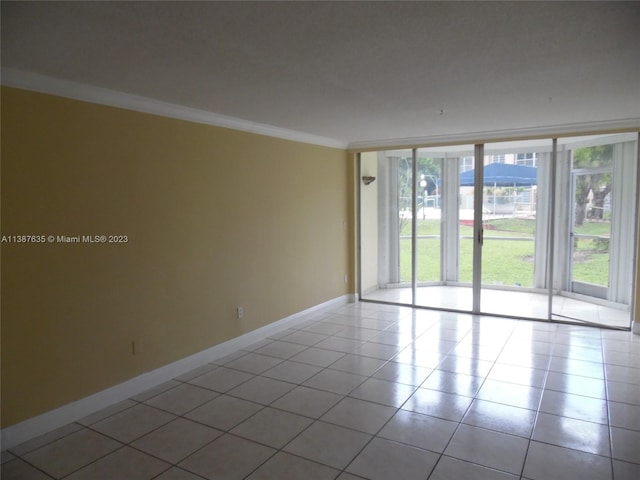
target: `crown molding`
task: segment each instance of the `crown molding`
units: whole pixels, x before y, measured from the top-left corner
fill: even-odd
[[[443,146],[520,140],[601,134],[640,131],[640,118],[629,118],[595,122],[586,122],[516,129],[490,131],[472,132],[456,134],[415,137],[400,139],[394,139],[350,142],[347,149],[352,152],[365,151],[414,148],[433,146]]]
[[[161,101],[145,97],[94,86],[51,77],[43,75],[10,68],[2,68],[1,84],[6,86],[48,94],[109,106],[115,107],[203,124],[304,143],[335,148],[346,149],[349,143],[343,141],[254,122]]]
[[[122,92],[10,68],[3,68],[1,72],[1,81],[2,85],[114,107],[225,128],[277,138],[315,145],[349,150],[353,152],[389,149],[399,149],[435,146],[469,144],[537,138],[545,138],[621,132],[640,130],[640,118],[621,119],[593,122],[584,122],[517,129],[486,131],[391,139],[348,142],[245,120]]]

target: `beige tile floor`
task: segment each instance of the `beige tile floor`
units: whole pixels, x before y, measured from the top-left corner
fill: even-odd
[[[548,298],[547,294],[483,288],[481,292],[481,311],[486,314],[503,315],[547,320],[548,304]],[[614,328],[630,328],[630,314],[628,309],[619,309],[558,295],[553,297],[553,319],[563,322],[586,322]],[[471,311],[473,303],[472,292],[471,288],[450,286],[417,287],[416,296],[416,305],[435,308]],[[389,288],[367,293],[364,298],[370,300],[406,304],[412,304],[412,293],[411,288]]]
[[[2,479],[173,480],[222,479],[347,479],[439,480],[448,479],[501,480],[598,479],[637,480],[640,476],[640,336],[625,332],[586,327],[432,311],[362,302],[341,307],[316,317],[109,408],[2,453]]]

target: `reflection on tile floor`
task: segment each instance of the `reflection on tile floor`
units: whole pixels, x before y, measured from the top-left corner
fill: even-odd
[[[65,427],[2,453],[2,479],[124,479],[128,480],[267,479],[475,479],[598,479],[635,480],[640,478],[640,337],[627,332],[423,310],[358,302],[318,315],[260,342]]]
[[[481,311],[486,314],[514,316],[524,318],[547,319],[548,305],[548,294],[490,288],[481,288]],[[553,319],[562,322],[584,322],[615,328],[630,328],[630,314],[628,308],[617,309],[555,294],[552,305]],[[416,294],[416,305],[432,308],[438,308],[471,312],[473,303],[471,287],[442,286],[417,287]],[[410,305],[412,301],[412,288],[386,288],[367,293],[363,298],[370,300]]]

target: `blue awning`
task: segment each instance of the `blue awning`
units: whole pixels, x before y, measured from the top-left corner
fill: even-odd
[[[483,184],[486,186],[531,186],[537,184],[537,167],[511,164],[497,163],[492,163],[484,166],[484,180]],[[460,186],[474,186],[474,170],[468,170],[460,174]]]

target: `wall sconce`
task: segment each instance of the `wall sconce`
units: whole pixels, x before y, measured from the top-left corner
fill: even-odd
[[[363,176],[362,179],[364,185],[369,185],[375,181],[376,177],[372,176]]]

